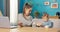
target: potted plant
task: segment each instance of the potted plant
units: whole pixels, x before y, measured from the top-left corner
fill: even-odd
[[[38,18],[40,13],[37,11],[34,13],[35,18]]]

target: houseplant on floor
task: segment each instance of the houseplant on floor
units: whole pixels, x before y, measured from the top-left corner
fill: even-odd
[[[35,11],[34,14],[34,18],[39,18],[39,14],[41,14],[37,11]]]

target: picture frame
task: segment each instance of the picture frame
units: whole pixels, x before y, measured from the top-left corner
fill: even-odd
[[[48,2],[44,2],[44,5],[49,5],[49,2],[47,1]]]
[[[51,3],[51,8],[58,8],[58,3]]]

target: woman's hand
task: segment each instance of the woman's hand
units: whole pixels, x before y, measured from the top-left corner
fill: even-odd
[[[40,27],[42,24],[43,23],[38,22],[37,21],[36,26]]]
[[[20,22],[17,24],[21,27],[23,27],[22,23],[23,24],[24,23]]]
[[[44,25],[40,25],[40,27],[44,27]]]

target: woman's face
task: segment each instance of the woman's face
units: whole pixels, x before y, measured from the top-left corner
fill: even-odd
[[[28,15],[26,16],[30,15],[32,8],[25,8],[25,15]]]

